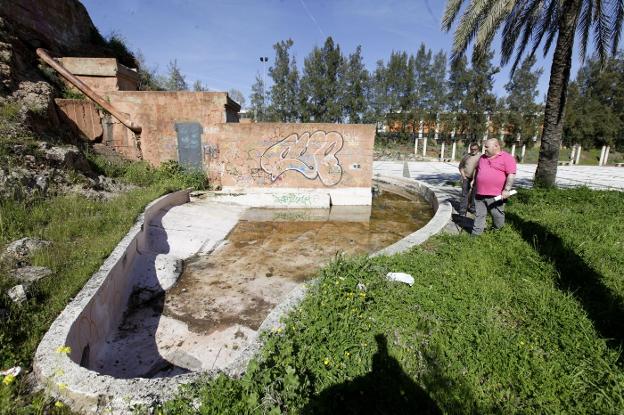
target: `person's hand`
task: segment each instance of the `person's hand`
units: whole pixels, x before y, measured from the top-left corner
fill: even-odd
[[[506,190],[503,190],[501,195],[503,199],[506,199],[510,197],[510,192]]]

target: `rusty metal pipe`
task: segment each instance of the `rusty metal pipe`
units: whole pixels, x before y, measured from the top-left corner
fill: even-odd
[[[39,47],[36,51],[37,55],[73,85],[92,100],[98,104],[124,125],[135,133],[140,134],[142,130],[141,126],[135,124],[128,118],[114,108],[110,103],[105,100],[88,86],[51,57],[47,50]]]

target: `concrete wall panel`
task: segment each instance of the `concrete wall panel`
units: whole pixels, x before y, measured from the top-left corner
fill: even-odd
[[[253,124],[222,124],[206,130],[204,148],[204,165],[213,181],[218,181],[225,188],[332,188],[336,187],[371,188],[374,135],[374,125],[255,123]],[[210,152],[205,150],[215,143],[217,147]]]

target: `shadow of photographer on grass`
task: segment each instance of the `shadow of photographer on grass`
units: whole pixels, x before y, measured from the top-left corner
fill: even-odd
[[[315,397],[303,410],[303,414],[441,414],[442,412],[434,400],[407,374],[403,370],[399,362],[393,357],[388,354],[387,341],[385,335],[379,334],[375,336],[378,349],[372,359],[372,371],[367,374],[328,388]]]

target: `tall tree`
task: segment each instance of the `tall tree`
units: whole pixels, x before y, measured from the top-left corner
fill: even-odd
[[[541,68],[536,70],[532,69],[536,62],[535,56],[528,56],[521,64],[519,68],[515,71],[510,80],[504,87],[507,92],[506,107],[508,114],[507,119],[510,131],[513,135],[515,140],[525,141],[534,132],[540,107],[535,101],[539,94],[537,87],[539,79],[543,71]]]
[[[413,60],[415,84],[414,97],[414,106],[423,111],[429,111],[431,94],[430,89],[431,61],[432,55],[431,51],[426,49],[424,43],[421,43],[416,55]]]
[[[186,82],[185,78],[177,64],[177,60],[169,61],[167,75],[164,82],[164,86],[166,90],[171,91],[184,91],[188,90],[188,86]]]
[[[276,54],[273,66],[269,70],[269,74],[273,80],[273,84],[270,91],[271,103],[269,107],[269,111],[274,119],[284,122],[289,122],[296,121],[299,117],[299,107],[298,103],[299,87],[299,78],[297,69],[295,59],[290,57],[289,49],[293,46],[293,41],[289,39],[286,41],[280,41],[273,46]]]
[[[343,96],[344,114],[350,123],[361,123],[367,107],[367,102],[369,75],[364,65],[361,53],[361,46],[358,46],[354,53],[350,54],[346,62],[344,72],[344,91]]]
[[[568,104],[566,110],[564,130],[564,141],[569,144],[579,143],[585,147],[604,145],[624,144],[624,56],[620,53],[616,57],[608,59],[603,67],[598,58],[591,58],[579,71],[575,82],[570,84]]]
[[[570,76],[575,36],[579,32],[581,57],[585,58],[590,32],[594,34],[593,39],[600,59],[604,62],[610,50],[615,55],[620,38],[622,23],[624,19],[624,2],[620,0],[561,0],[557,1],[529,0],[447,0],[442,26],[448,32],[459,14],[463,5],[467,4],[454,34],[453,55],[454,60],[463,54],[474,40],[474,53],[481,54],[488,50],[496,32],[503,26],[501,60],[504,66],[515,53],[514,69],[522,58],[527,46],[531,46],[530,56],[534,54],[544,39],[544,53],[555,43],[545,110],[543,130],[538,164],[535,176],[535,185],[545,187],[554,186],[555,182],[564,117],[567,88]]]
[[[429,106],[433,112],[439,112],[445,107],[447,93],[445,80],[446,76],[447,57],[445,52],[441,50],[433,56],[433,59],[428,78],[429,102]]]
[[[301,83],[301,92],[303,101],[302,110],[302,117],[303,121],[313,120],[317,122],[341,122],[344,110],[342,96],[344,92],[343,82],[344,78],[344,58],[341,53],[339,45],[335,44],[332,38],[328,36],[322,48],[315,47],[304,61],[304,68]]]
[[[451,62],[447,84],[447,102],[446,109],[455,116],[451,123],[453,129],[455,129],[457,134],[465,134],[468,127],[467,110],[466,99],[471,77],[468,68],[467,57],[463,56]]]
[[[259,74],[257,74],[255,83],[251,87],[250,103],[251,107],[250,108],[253,113],[254,121],[266,121],[266,113],[268,104],[267,91],[266,93],[263,77]]]
[[[496,104],[496,96],[492,93],[494,80],[494,75],[499,72],[499,67],[494,67],[491,62],[493,54],[490,50],[487,53],[475,54],[472,61],[472,68],[470,72],[470,79],[465,102],[467,114],[467,125],[470,140],[478,140],[483,137]]]
[[[383,60],[378,60],[376,63],[376,68],[371,76],[370,80],[368,100],[368,108],[364,118],[365,122],[374,123],[378,126],[384,121],[385,115],[389,112],[388,91],[386,79],[386,69]]]

